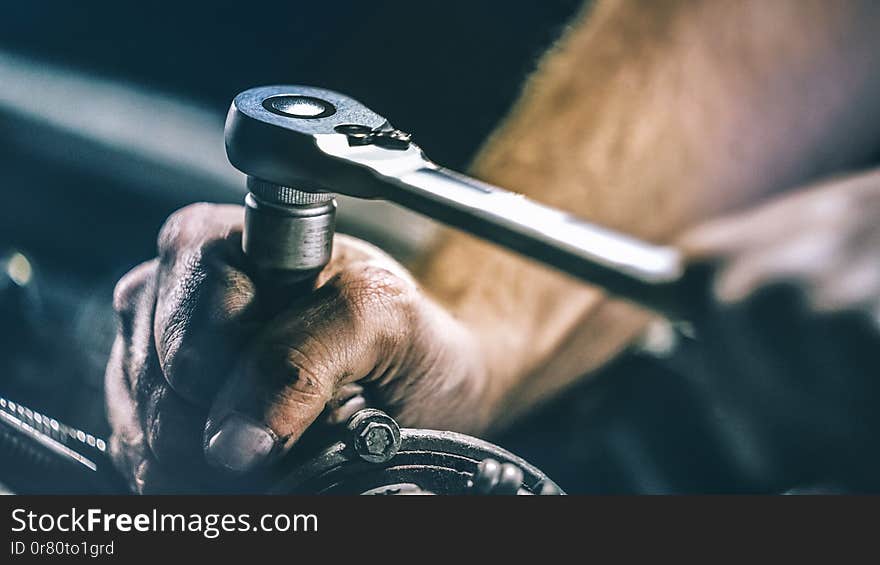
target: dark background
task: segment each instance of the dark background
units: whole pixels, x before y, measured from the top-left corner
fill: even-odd
[[[572,1],[391,2],[387,1],[285,2],[137,3],[101,0],[6,2],[0,13],[0,286],[0,393],[74,425],[106,435],[102,399],[103,370],[115,329],[110,303],[114,282],[131,267],[155,254],[155,234],[170,211],[195,200],[240,202],[243,191],[222,158],[222,119],[234,94],[252,86],[276,83],[312,84],[345,92],[392,119],[397,127],[415,133],[419,144],[437,161],[461,170],[515,99],[523,80],[581,3]],[[633,353],[495,441],[538,465],[569,492],[619,493],[730,492],[775,492],[798,484],[805,477],[755,473],[749,459],[748,439],[720,424],[693,379],[655,359]],[[115,122],[114,102],[125,99],[166,137],[151,141],[171,151],[162,158],[131,151],[112,140],[112,133],[140,134],[140,127]],[[406,256],[399,237],[381,233],[350,218],[341,222],[342,228]],[[108,137],[96,137],[84,126],[65,129],[45,115],[93,115]],[[35,276],[25,284],[14,282],[5,271],[16,253],[28,258]],[[137,97],[142,92],[176,104],[182,120],[165,124],[171,114]],[[210,139],[190,146],[185,139],[204,122]],[[213,159],[204,170],[183,158],[205,151]],[[90,84],[110,88],[82,101]],[[58,77],[76,77],[76,93],[68,82],[55,83]]]
[[[530,71],[543,49],[553,41],[580,3],[572,0],[552,0],[537,2],[423,2],[359,1],[305,2],[297,1],[262,3],[228,1],[137,4],[105,0],[82,2],[57,0],[7,3],[0,19],[0,46],[45,60],[143,85],[200,102],[216,112],[224,113],[235,93],[260,84],[292,83],[316,85],[345,92],[383,114],[393,115],[401,128],[419,132],[420,143],[440,162],[461,168],[518,93],[523,77]]]

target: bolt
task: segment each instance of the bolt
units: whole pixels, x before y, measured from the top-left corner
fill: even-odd
[[[393,419],[383,412],[373,409],[364,409],[353,415],[350,419],[347,426],[351,434],[355,451],[361,459],[373,463],[385,463],[395,456],[399,449],[401,442],[399,426]]]
[[[358,437],[359,441],[362,445],[362,450],[372,456],[385,458],[387,453],[393,448],[393,433],[390,427],[384,424],[371,422],[363,430]]]

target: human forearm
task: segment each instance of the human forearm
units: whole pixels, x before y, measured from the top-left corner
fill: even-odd
[[[648,315],[578,282],[460,234],[449,236],[428,259],[419,284],[392,258],[367,243],[338,235],[332,258],[313,289],[279,304],[261,294],[241,248],[244,215],[242,207],[200,204],[182,209],[168,219],[157,241],[157,258],[132,270],[116,287],[114,302],[120,327],[106,373],[112,454],[139,493],[226,484],[230,476],[262,469],[292,448],[313,422],[343,422],[369,399],[406,425],[480,433],[506,422],[615,354],[636,334]],[[872,3],[787,1],[619,1],[602,3],[592,16],[573,27],[557,50],[546,58],[511,116],[476,162],[475,175],[603,224],[653,240],[667,239],[695,220],[745,203],[771,190],[850,164],[876,132],[876,118],[860,115],[860,102],[875,94],[868,78],[877,18]],[[862,216],[852,241],[862,241],[874,218]],[[836,246],[825,252],[840,258],[839,249],[866,249],[869,262],[874,248]],[[833,275],[833,283],[866,281]],[[802,213],[782,210],[784,219]]]
[[[600,3],[589,17],[580,18],[532,77],[515,109],[478,158],[473,171],[482,178],[611,227],[649,239],[665,240],[697,220],[746,204],[763,195],[857,160],[865,141],[875,136],[876,124],[862,120],[854,109],[875,91],[867,64],[873,7],[867,3],[781,2],[613,2]],[[449,236],[428,261],[421,277],[429,291],[476,332],[484,346],[493,385],[492,402],[504,403],[512,416],[613,356],[634,337],[648,316],[630,306],[608,299],[598,291],[465,236]]]

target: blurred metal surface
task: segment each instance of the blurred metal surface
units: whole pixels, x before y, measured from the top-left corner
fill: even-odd
[[[401,428],[395,420],[380,410],[367,408],[355,413],[344,427],[329,430],[317,453],[293,452],[272,472],[252,475],[245,490],[283,494],[398,494],[559,495],[565,493],[541,471],[524,460],[498,446],[474,437],[452,432],[423,429]],[[4,463],[0,468],[0,476],[16,494],[125,494],[131,492],[125,480],[116,470],[110,458],[105,440],[67,425],[13,401],[0,397],[0,454]],[[416,490],[402,489],[401,485],[415,486]]]
[[[0,396],[0,449],[7,464],[0,467],[3,480],[17,493],[47,494],[52,493],[98,493],[113,494],[126,492],[127,488],[110,461],[105,440],[84,431],[70,427],[50,417]]]

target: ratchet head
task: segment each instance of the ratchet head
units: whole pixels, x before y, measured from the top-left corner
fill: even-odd
[[[252,88],[236,96],[228,113],[226,125],[226,150],[230,162],[245,174],[274,184],[308,192],[334,192],[362,198],[381,198],[387,188],[381,177],[419,168],[428,163],[420,149],[411,142],[408,135],[393,128],[386,119],[351,98],[329,90],[304,86],[283,85]]]

